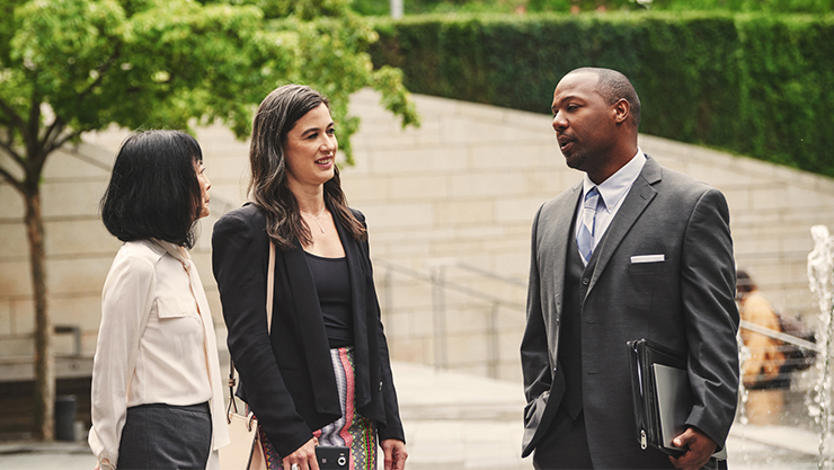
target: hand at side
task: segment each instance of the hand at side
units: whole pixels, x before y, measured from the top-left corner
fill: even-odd
[[[316,453],[316,448],[318,441],[314,436],[304,444],[282,460],[283,470],[296,470],[292,468],[293,464],[297,465],[298,470],[320,470],[317,462]]]
[[[408,456],[406,449],[405,443],[396,439],[385,439],[380,445],[384,454],[384,470],[403,470],[405,467],[405,462]]]

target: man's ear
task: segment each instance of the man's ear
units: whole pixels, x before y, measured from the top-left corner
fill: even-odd
[[[629,119],[630,115],[630,106],[629,102],[625,99],[621,97],[612,107],[612,112],[615,123],[619,125],[625,122]]]

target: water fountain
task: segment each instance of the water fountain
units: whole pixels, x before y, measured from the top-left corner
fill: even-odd
[[[748,401],[749,393],[742,380],[739,380],[739,394],[740,398],[739,409],[738,422],[744,425],[748,425],[748,417],[746,407]],[[751,357],[750,349],[745,345],[741,337],[740,330],[738,335],[737,333],[737,340],[739,355],[739,368],[740,366],[739,377],[741,378],[744,362]]]
[[[809,395],[809,410],[820,428],[818,469],[833,468],[827,447],[831,432],[832,381],[830,366],[834,333],[834,240],[826,226],[815,226],[810,229],[815,246],[808,256],[808,276],[811,292],[818,301],[819,311],[817,342],[821,353],[815,362],[817,380],[813,390]]]

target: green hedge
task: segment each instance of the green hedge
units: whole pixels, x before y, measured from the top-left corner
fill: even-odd
[[[517,16],[457,15],[410,17],[397,21],[379,19],[374,23],[381,40],[371,49],[375,65],[394,65],[404,70],[406,86],[416,92],[549,114],[553,89],[559,78],[569,70],[586,65],[609,67],[622,71],[631,78],[643,102],[641,132],[677,140],[705,144],[812,171],[834,176],[834,38],[834,16],[778,16],[758,14],[649,12],[567,15],[552,14]]]
[[[403,0],[405,14],[445,13],[452,12],[510,13],[523,9],[528,12],[570,12],[572,8],[581,11],[593,11],[602,7],[608,11],[625,10],[644,11],[648,10],[659,11],[713,11],[795,13],[830,13],[834,8],[834,0],[652,0],[639,2],[635,0]],[[390,0],[350,0],[351,8],[362,15],[388,15],[390,11]]]

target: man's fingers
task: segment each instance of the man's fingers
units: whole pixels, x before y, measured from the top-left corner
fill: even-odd
[[[691,443],[692,440],[696,437],[694,433],[691,428],[687,428],[684,432],[680,434],[673,439],[673,445],[680,448],[684,448]]]
[[[699,431],[693,428],[687,428],[687,430],[676,438],[687,451],[687,452],[677,459],[675,464],[678,468],[693,469],[699,469],[709,461],[711,454],[715,451],[716,445],[711,439]]]
[[[696,445],[697,449],[693,448],[690,449],[680,456],[676,458],[670,456],[669,460],[675,468],[688,470],[689,469],[697,470],[701,468],[709,461],[710,455],[707,449],[703,449],[701,445]]]

